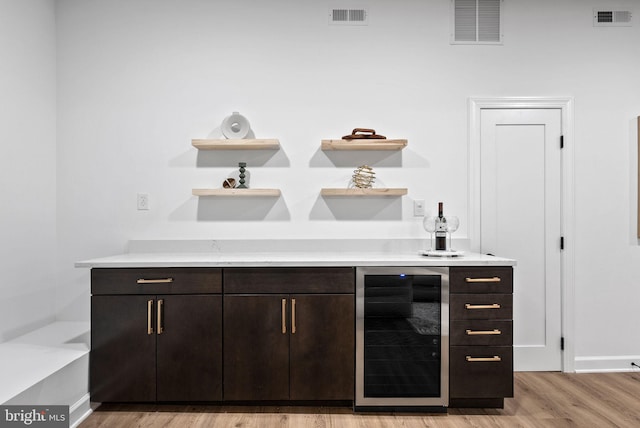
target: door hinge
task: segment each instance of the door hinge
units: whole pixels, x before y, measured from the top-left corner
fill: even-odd
[[[564,250],[564,239],[563,235],[560,239],[560,249],[563,250]]]
[[[560,343],[561,349],[562,350],[564,350],[564,337],[561,337]]]
[[[560,148],[563,149],[564,147],[564,137],[562,134],[560,137]]]

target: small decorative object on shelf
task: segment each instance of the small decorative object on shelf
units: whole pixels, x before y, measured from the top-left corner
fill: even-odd
[[[229,139],[242,139],[246,137],[251,130],[248,120],[237,112],[233,112],[232,114],[224,119],[221,125],[221,130],[224,136]]]
[[[222,183],[223,188],[227,188],[227,189],[231,188],[235,188],[236,180],[233,178],[228,178],[224,180],[223,185]]]
[[[362,165],[357,168],[354,172],[352,178],[352,182],[355,187],[365,189],[372,188],[373,184],[375,180],[375,173],[373,170],[373,168],[367,165]]]
[[[386,136],[376,134],[375,129],[363,128],[354,128],[351,134],[341,137],[345,140],[362,139],[386,139]]]
[[[239,165],[239,173],[240,171],[239,178],[239,185],[236,187],[240,189],[244,189],[248,188],[245,184],[245,172],[246,162],[240,162]]]
[[[381,150],[401,150],[407,146],[407,139],[387,139],[385,136],[377,134],[374,129],[364,128],[354,128],[351,134],[343,136],[341,140],[321,140],[321,146],[322,150],[372,150],[376,151]]]

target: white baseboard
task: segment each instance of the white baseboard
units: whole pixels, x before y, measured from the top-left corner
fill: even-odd
[[[640,368],[632,366],[631,363],[634,362],[640,366],[640,355],[630,355],[628,356],[605,356],[583,357],[575,357],[575,373],[582,373],[615,372],[624,372],[639,371]]]
[[[79,426],[93,411],[91,407],[90,400],[90,396],[87,392],[82,398],[69,407],[69,415],[70,428],[75,428]]]

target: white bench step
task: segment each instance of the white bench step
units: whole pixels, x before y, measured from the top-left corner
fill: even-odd
[[[82,357],[90,353],[86,341],[86,337],[90,327],[88,322],[55,322],[12,340],[0,344],[0,404],[5,403],[20,394]]]

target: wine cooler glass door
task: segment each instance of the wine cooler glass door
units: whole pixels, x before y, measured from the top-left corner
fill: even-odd
[[[448,273],[446,268],[359,268],[357,275],[358,292],[357,305],[357,377],[356,406],[446,406],[448,399]]]

